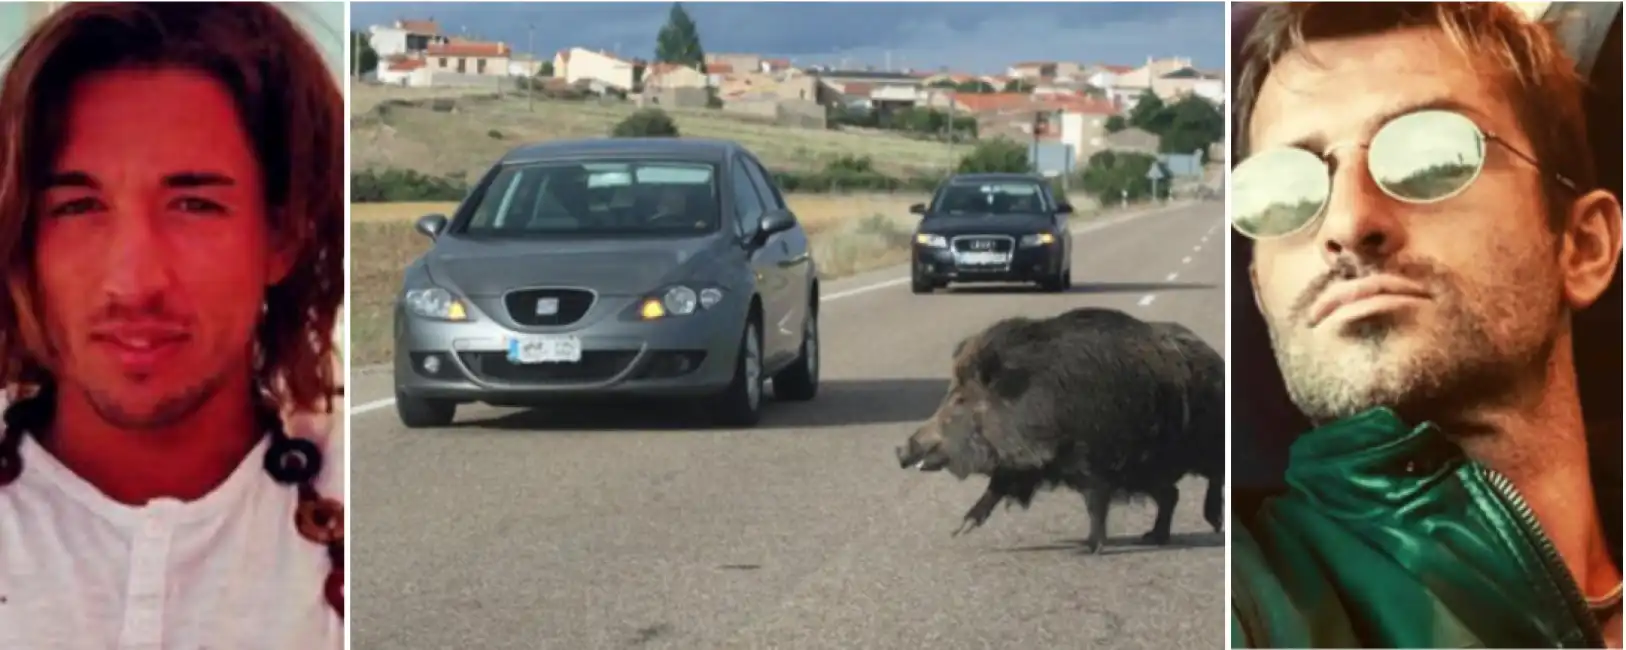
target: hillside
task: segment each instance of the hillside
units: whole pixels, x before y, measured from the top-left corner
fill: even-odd
[[[356,169],[395,167],[439,175],[464,174],[469,178],[478,177],[500,154],[522,143],[555,139],[606,136],[614,125],[636,110],[630,102],[537,100],[529,112],[525,97],[511,94],[497,99],[495,89],[425,89],[354,85],[352,92],[352,167]],[[810,171],[823,167],[826,162],[843,155],[870,156],[878,170],[898,178],[938,172],[965,153],[968,147],[911,139],[884,132],[868,131],[857,132],[796,128],[755,122],[717,110],[681,109],[670,112],[684,136],[731,139],[743,143],[774,169]]]

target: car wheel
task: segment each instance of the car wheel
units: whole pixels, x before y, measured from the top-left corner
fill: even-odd
[[[773,377],[773,391],[776,399],[787,401],[808,401],[815,397],[818,390],[820,353],[818,319],[818,311],[816,307],[811,307],[804,325],[804,338],[799,356],[794,363]]]
[[[912,292],[916,294],[930,294],[934,289],[934,283],[922,276],[917,267],[912,273],[911,284]]]
[[[399,419],[406,427],[414,429],[444,427],[450,425],[454,418],[457,406],[455,402],[447,400],[413,398],[396,391],[395,404]]]
[[[733,380],[718,398],[712,410],[716,422],[725,426],[742,427],[754,426],[760,421],[763,380],[762,368],[761,338],[756,321],[748,321],[741,341]]]

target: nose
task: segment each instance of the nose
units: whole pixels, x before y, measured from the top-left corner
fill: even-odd
[[[913,464],[917,461],[914,457],[913,446],[913,442],[907,445],[896,447],[895,452],[900,468],[906,468]]]
[[[1339,158],[1337,171],[1334,175],[1325,216],[1318,235],[1321,242],[1321,252],[1329,267],[1350,266],[1352,262],[1370,264],[1395,255],[1406,244],[1406,232],[1400,217],[1406,207],[1389,198],[1378,186],[1367,169],[1366,150],[1352,147],[1348,154]]]
[[[168,281],[169,271],[161,233],[160,217],[144,209],[124,212],[115,216],[101,238],[101,244],[107,265],[103,273],[103,288],[111,298],[121,302],[139,302],[161,293]]]

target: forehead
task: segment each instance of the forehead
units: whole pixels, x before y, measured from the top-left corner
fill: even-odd
[[[1439,29],[1413,27],[1379,34],[1318,40],[1288,53],[1274,66],[1262,85],[1248,129],[1251,151],[1273,146],[1298,145],[1318,150],[1335,141],[1369,138],[1386,118],[1412,108],[1449,102],[1489,131],[1509,135],[1516,125],[1501,79],[1482,70],[1490,68],[1470,58]]]
[[[175,160],[212,161],[220,164],[251,159],[247,138],[233,97],[225,85],[206,73],[184,68],[114,69],[86,75],[72,86],[66,108],[66,129],[60,162],[90,164],[102,159],[138,155],[158,165]]]

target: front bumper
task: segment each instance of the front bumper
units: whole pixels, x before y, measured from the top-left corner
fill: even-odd
[[[507,405],[527,405],[545,401],[597,397],[696,397],[720,393],[732,381],[745,312],[733,295],[713,307],[693,314],[646,322],[619,317],[637,298],[604,296],[578,323],[559,327],[524,327],[507,320],[500,305],[475,299],[476,321],[456,323],[423,318],[396,306],[394,377],[396,391],[402,396]],[[582,358],[576,363],[514,364],[507,360],[507,346],[510,336],[565,333],[581,340]]]
[[[912,263],[916,274],[923,279],[936,283],[1017,282],[1035,282],[1056,275],[1064,266],[1064,249],[1060,241],[1048,244],[1028,247],[1013,246],[1008,263],[997,265],[968,265],[960,263],[951,247],[930,247],[917,243],[913,244]]]

